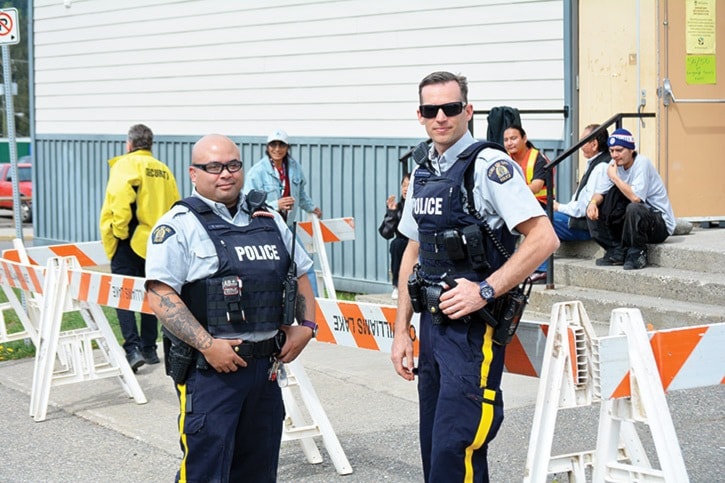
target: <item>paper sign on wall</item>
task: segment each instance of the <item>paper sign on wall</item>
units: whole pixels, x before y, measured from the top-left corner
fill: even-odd
[[[687,54],[716,54],[716,4],[715,0],[687,0],[686,7],[686,44]]]
[[[688,85],[701,84],[716,84],[716,55],[686,55],[686,81]]]

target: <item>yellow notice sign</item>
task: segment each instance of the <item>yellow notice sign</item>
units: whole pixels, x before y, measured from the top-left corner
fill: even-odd
[[[696,84],[716,84],[716,55],[688,55],[686,58],[686,82],[691,85]]]
[[[686,5],[686,44],[687,54],[716,54],[716,0],[687,0]]]

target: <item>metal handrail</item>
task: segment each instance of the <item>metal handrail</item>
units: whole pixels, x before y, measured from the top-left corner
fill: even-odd
[[[546,174],[546,186],[553,186],[553,178],[554,168],[580,149],[583,145],[593,139],[602,131],[615,124],[617,129],[622,128],[622,119],[627,118],[653,118],[657,115],[654,113],[639,113],[621,113],[617,114],[600,124],[600,126],[566,150],[554,160],[547,164],[545,168]],[[551,289],[555,288],[553,283],[554,275],[554,255],[552,254],[549,258],[547,266],[546,283],[546,288]],[[549,218],[553,221],[553,199],[554,195],[553,190],[547,190],[547,202],[546,211]]]

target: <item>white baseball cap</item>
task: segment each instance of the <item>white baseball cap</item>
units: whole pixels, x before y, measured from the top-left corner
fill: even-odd
[[[267,139],[267,144],[268,144],[274,141],[280,141],[286,144],[290,144],[288,142],[288,137],[287,133],[283,130],[279,129],[277,129],[270,134]]]

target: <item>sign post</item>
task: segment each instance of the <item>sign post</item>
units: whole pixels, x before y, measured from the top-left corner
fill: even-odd
[[[16,231],[16,237],[23,241],[22,222],[20,210],[20,194],[18,178],[15,121],[14,103],[12,85],[12,77],[9,46],[20,43],[20,36],[18,30],[18,13],[16,8],[0,9],[0,44],[2,48],[3,74],[6,110],[6,120],[8,132],[8,146],[10,155],[13,196],[13,213]]]

